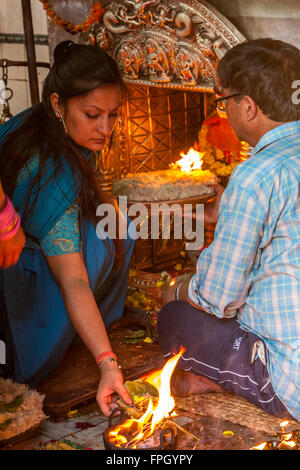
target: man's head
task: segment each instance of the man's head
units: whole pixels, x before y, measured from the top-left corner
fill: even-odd
[[[283,123],[300,119],[300,105],[293,102],[292,97],[294,92],[293,83],[300,79],[300,50],[293,46],[284,42],[267,38],[247,41],[230,49],[222,59],[218,67],[218,85],[224,97],[235,94],[235,96],[226,100],[226,109],[229,121],[240,140],[245,140],[253,146],[269,130]]]

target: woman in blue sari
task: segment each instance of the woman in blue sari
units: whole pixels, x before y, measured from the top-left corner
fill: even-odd
[[[22,227],[26,235],[26,243],[17,264],[0,272],[0,330],[7,346],[6,365],[0,369],[0,375],[35,386],[57,367],[77,332],[98,363],[101,373],[97,396],[98,404],[107,417],[114,405],[111,396],[115,391],[125,402],[130,403],[130,398],[123,384],[123,377],[107,336],[106,327],[122,316],[127,286],[130,258],[134,243],[129,239],[110,239],[96,236],[96,209],[100,203],[112,204],[118,210],[114,200],[101,190],[93,166],[94,153],[102,150],[113,129],[122,99],[123,82],[114,60],[97,46],[77,45],[70,41],[65,41],[57,46],[54,52],[54,63],[44,83],[42,102],[12,118],[0,127],[0,166],[2,183],[5,192],[22,218]],[[115,220],[122,220],[119,213]],[[96,290],[98,303],[94,300]]]

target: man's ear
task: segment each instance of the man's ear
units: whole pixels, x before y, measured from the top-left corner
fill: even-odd
[[[245,114],[247,121],[251,121],[252,120],[256,117],[258,112],[258,108],[255,102],[250,96],[246,95],[243,98],[242,102],[243,110]]]
[[[63,108],[60,104],[59,99],[59,95],[55,92],[53,92],[50,96],[50,101],[55,114],[58,119],[63,113]]]

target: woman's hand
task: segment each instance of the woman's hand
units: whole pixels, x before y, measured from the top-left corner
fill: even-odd
[[[115,400],[113,400],[112,395],[115,391],[123,401],[128,405],[132,405],[132,400],[124,385],[123,376],[120,369],[115,362],[106,362],[101,369],[101,379],[99,385],[97,394],[96,399],[103,413],[108,418],[114,408],[119,407]]]
[[[26,240],[24,233],[21,227],[20,227],[17,233],[12,238],[5,240],[0,241],[0,269],[5,269],[18,263],[18,261]],[[4,209],[7,203],[7,200],[0,180],[0,212]]]
[[[20,227],[18,231],[15,236],[7,240],[0,241],[0,268],[3,269],[9,268],[11,266],[15,265],[18,261],[26,240],[25,235],[21,227]]]

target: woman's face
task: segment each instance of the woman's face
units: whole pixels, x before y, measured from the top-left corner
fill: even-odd
[[[67,103],[63,108],[63,116],[68,134],[76,144],[94,151],[99,151],[103,149],[104,145],[114,126],[121,103],[121,90],[119,85],[106,85],[95,89],[85,94],[70,98]]]

